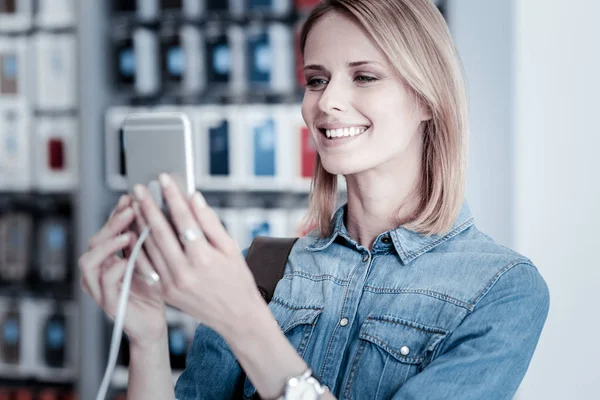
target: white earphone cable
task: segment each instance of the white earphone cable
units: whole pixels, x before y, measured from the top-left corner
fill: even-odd
[[[130,291],[132,277],[136,259],[143,244],[150,232],[150,228],[146,226],[135,245],[129,258],[123,280],[122,288],[118,304],[117,312],[115,318],[108,361],[103,379],[95,400],[104,400],[106,396],[115,367],[118,353],[120,346],[127,304]]]

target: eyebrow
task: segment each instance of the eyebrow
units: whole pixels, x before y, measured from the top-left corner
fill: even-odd
[[[346,63],[346,67],[351,68],[369,64],[375,64],[382,65],[378,62],[374,61],[354,61],[356,62],[352,62]],[[325,66],[315,64],[311,64],[304,67],[305,72],[306,71],[311,70],[315,70],[319,71],[326,70]]]

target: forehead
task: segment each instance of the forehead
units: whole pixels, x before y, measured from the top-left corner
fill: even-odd
[[[339,61],[346,62],[368,60],[377,61],[387,65],[387,60],[384,54],[360,24],[351,16],[335,11],[330,11],[318,20],[308,33],[304,51],[304,58],[306,64],[322,62],[326,59],[332,57],[337,58],[342,57],[345,59]]]

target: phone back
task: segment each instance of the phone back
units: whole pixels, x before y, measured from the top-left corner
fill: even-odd
[[[194,166],[191,124],[186,114],[175,112],[149,112],[128,115],[123,124],[125,157],[128,185],[130,193],[135,184],[147,185],[151,182],[157,180],[160,173],[169,173],[183,192],[191,195],[195,189]]]

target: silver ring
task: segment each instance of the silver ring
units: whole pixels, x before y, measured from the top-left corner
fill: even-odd
[[[195,241],[199,239],[204,237],[203,231],[198,227],[184,229],[180,235],[180,240],[183,244],[187,244]]]

